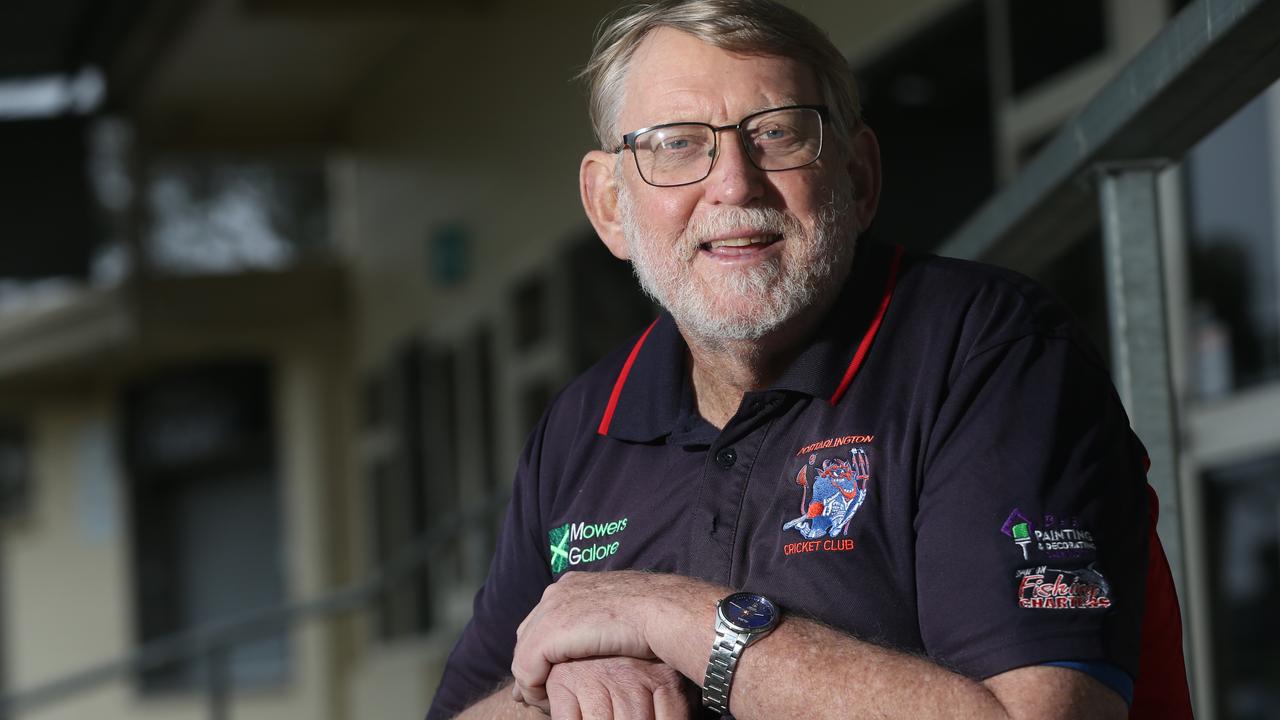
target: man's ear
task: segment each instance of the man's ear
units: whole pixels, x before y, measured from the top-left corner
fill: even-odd
[[[585,155],[580,166],[580,191],[585,212],[598,235],[614,256],[625,260],[630,259],[619,212],[617,183],[614,170],[617,156],[600,150],[592,150]]]
[[[876,213],[881,190],[881,167],[878,141],[873,131],[860,121],[854,130],[850,145],[850,156],[848,160],[848,171],[853,181],[853,189],[854,195],[852,209],[858,222],[858,233],[864,232],[870,225]]]

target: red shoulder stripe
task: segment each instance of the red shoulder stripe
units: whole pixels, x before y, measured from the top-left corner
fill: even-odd
[[[652,330],[659,320],[655,319],[637,341],[621,369],[613,387],[603,416],[598,428],[598,434],[604,436],[608,434],[612,419],[623,387],[641,348]]]

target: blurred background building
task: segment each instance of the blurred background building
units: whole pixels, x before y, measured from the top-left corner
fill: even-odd
[[[596,22],[617,3],[593,0],[538,4],[498,0],[19,0],[0,7],[0,713],[21,718],[411,718],[423,713],[484,571],[522,438],[559,386],[653,316],[628,271],[601,247],[579,209],[575,173],[592,140],[577,72],[587,58]],[[1117,244],[1132,228],[1107,195],[1135,167],[1152,181],[1147,229],[1163,259],[1154,266],[1156,347],[1136,348],[1168,371],[1152,381],[1167,426],[1161,528],[1181,590],[1193,692],[1200,718],[1280,718],[1280,436],[1280,88],[1280,23],[1274,2],[1151,0],[793,0],[829,32],[861,76],[867,117],[884,146],[885,192],[874,235],[913,248],[984,257],[1038,276],[1073,307],[1134,388],[1153,378],[1131,378]],[[1090,136],[1110,117],[1123,119],[1121,143]]]

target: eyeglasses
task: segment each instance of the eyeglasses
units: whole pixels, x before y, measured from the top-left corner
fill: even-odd
[[[798,168],[815,162],[821,153],[823,138],[823,122],[828,118],[828,107],[820,105],[796,105],[766,110],[748,115],[735,124],[720,126],[696,122],[667,123],[640,129],[622,136],[622,144],[614,153],[631,148],[640,175],[646,183],[660,187],[673,187],[697,183],[709,176],[718,153],[718,138],[721,131],[736,130],[752,166],[762,171],[778,171]]]

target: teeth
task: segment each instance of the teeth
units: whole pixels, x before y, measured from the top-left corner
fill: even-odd
[[[713,249],[720,247],[744,247],[755,244],[762,244],[768,241],[766,238],[761,236],[752,236],[754,237],[734,238],[730,239],[716,240],[709,243],[709,247]]]

